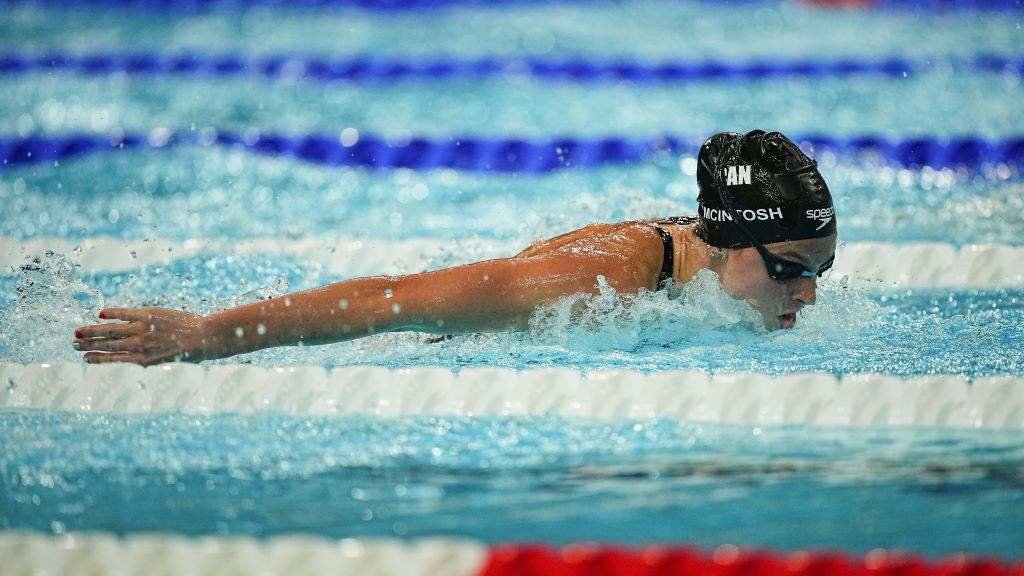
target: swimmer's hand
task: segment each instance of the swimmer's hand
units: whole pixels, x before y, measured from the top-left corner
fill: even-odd
[[[76,350],[87,352],[83,359],[88,363],[131,362],[145,366],[170,361],[187,361],[196,362],[205,359],[204,349],[207,341],[204,318],[198,315],[176,310],[152,307],[134,309],[126,308],[108,308],[99,312],[99,318],[124,321],[91,325],[76,329],[73,346]]]

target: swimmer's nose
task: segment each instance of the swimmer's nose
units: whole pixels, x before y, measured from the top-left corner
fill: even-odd
[[[803,305],[813,305],[816,300],[816,284],[817,278],[799,278],[794,281],[791,295],[793,300],[799,302]]]

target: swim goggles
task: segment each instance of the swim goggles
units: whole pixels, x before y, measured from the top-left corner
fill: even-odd
[[[808,268],[802,264],[781,258],[768,251],[762,244],[751,238],[754,247],[763,259],[769,276],[774,280],[783,281],[804,277],[812,278],[821,276],[833,266],[835,256],[834,254],[816,270]]]

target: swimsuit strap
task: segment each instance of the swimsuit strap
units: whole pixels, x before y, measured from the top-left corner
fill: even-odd
[[[672,216],[656,221],[652,226],[657,229],[662,238],[664,250],[663,261],[659,277],[658,289],[661,289],[667,280],[673,278],[674,266],[674,252],[673,239],[670,233],[657,224],[679,224],[681,225],[692,224],[698,221],[697,217],[693,216]]]
[[[663,261],[659,277],[658,285],[658,289],[662,288],[668,279],[673,278],[674,262],[674,254],[673,239],[670,233],[660,226],[654,225],[661,236],[664,248]]]

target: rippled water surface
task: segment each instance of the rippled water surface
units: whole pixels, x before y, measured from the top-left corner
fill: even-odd
[[[1015,135],[1024,116],[1024,91],[1018,77],[991,73],[938,70],[905,77],[796,78],[779,85],[777,81],[684,83],[680,85],[595,83],[582,91],[577,83],[532,81],[527,79],[476,81],[425,81],[378,85],[370,92],[364,86],[310,82],[276,86],[260,76],[254,79],[210,78],[198,83],[194,77],[122,76],[91,78],[53,71],[0,79],[0,133],[10,133],[28,128],[53,133],[73,132],[106,133],[114,128],[143,132],[163,125],[177,129],[208,126],[230,131],[256,127],[267,132],[337,134],[347,126],[392,136],[493,135],[531,137],[559,135],[600,136],[702,135],[729,128],[741,131],[763,125],[792,134],[804,134],[827,127],[831,135],[879,134],[887,136],[978,134],[987,137]],[[961,82],[964,75],[972,79],[959,90],[946,90],[950,83]],[[932,123],[937,114],[944,119],[940,124]]]
[[[498,239],[508,241],[513,253],[536,239],[553,236],[590,223],[695,213],[697,192],[694,159],[665,156],[643,164],[597,170],[575,170],[540,176],[484,175],[445,170],[418,172],[403,169],[379,172],[311,166],[295,161],[215,148],[184,147],[157,151],[125,151],[77,158],[57,165],[37,165],[0,171],[0,201],[5,205],[0,234],[13,237],[56,236],[75,239],[100,235],[131,239],[243,238],[262,236],[351,236],[382,239],[432,238],[446,240]],[[931,241],[958,244],[993,242],[1018,244],[1024,236],[1024,187],[1013,170],[959,174],[950,170],[908,170],[822,160],[839,216],[840,234],[843,241]]]
[[[157,11],[49,8],[15,3],[0,22],[0,35],[19,45],[39,50],[60,49],[72,51],[121,48],[127,44],[140,49],[179,50],[243,50],[255,52],[310,52],[329,55],[347,52],[366,52],[417,57],[429,49],[451,55],[477,55],[483,50],[497,54],[587,54],[619,56],[625,53],[644,59],[718,56],[722,57],[903,54],[932,56],[946,53],[972,55],[978,51],[1017,55],[1013,43],[1020,38],[1019,19],[1002,13],[952,12],[849,11],[840,14],[795,3],[716,5],[710,11],[705,3],[657,1],[528,3],[519,7],[505,2],[489,10],[476,7],[378,14],[356,10],[294,10],[210,11],[185,19]]]
[[[657,421],[604,423],[548,418],[506,419],[433,418],[388,420],[249,416],[100,416],[0,410],[0,527],[46,530],[173,531],[188,534],[270,534],[302,532],[338,537],[464,535],[492,542],[515,540],[563,542],[589,538],[633,544],[681,540],[709,547],[727,542],[782,548],[839,548],[862,553],[879,546],[906,548],[930,555],[967,551],[1015,557],[1024,551],[1024,445],[1018,432],[860,431],[856,434],[828,429],[724,427]]]

